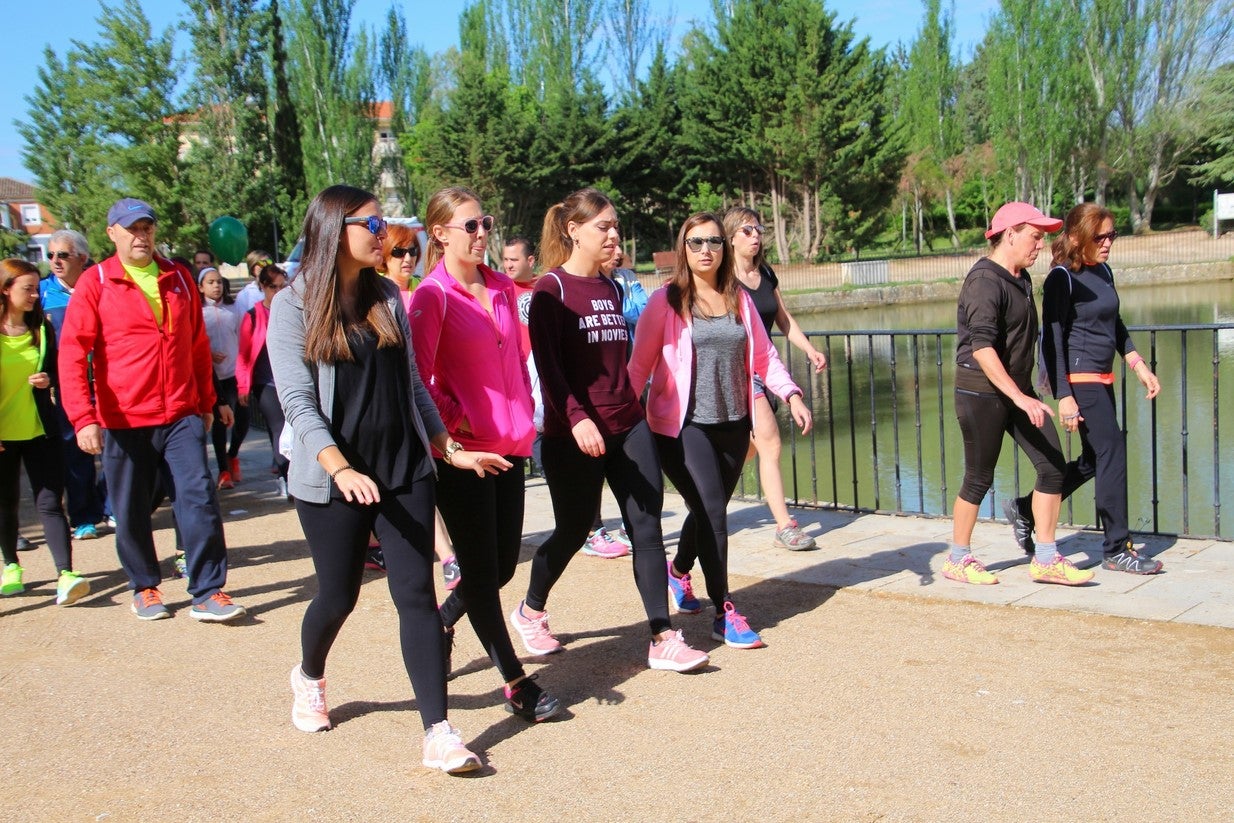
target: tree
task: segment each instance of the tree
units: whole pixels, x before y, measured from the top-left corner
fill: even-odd
[[[1205,159],[1191,168],[1192,176],[1189,180],[1198,185],[1212,186],[1234,184],[1234,63],[1227,63],[1209,74],[1202,82],[1193,109],[1196,128],[1201,138]]]
[[[270,121],[272,125],[271,138],[272,163],[275,179],[280,182],[273,193],[277,221],[282,236],[293,242],[300,230],[302,218],[309,196],[305,177],[300,124],[296,105],[291,96],[288,75],[288,64],[282,32],[283,26],[279,0],[271,0],[269,9],[270,23],[270,80],[274,93],[268,101]]]
[[[345,183],[368,190],[374,189],[378,178],[373,156],[375,105],[375,84],[369,59],[370,39],[364,31],[353,39],[350,26],[355,0],[294,0],[289,22],[292,35],[289,65],[290,90],[296,102],[300,126],[306,181],[309,191],[315,192],[335,183]]]
[[[265,44],[269,29],[269,16],[256,7],[256,0],[187,0],[189,16],[186,28],[190,36],[196,67],[194,81],[186,95],[187,113],[182,120],[189,148],[186,155],[186,178],[191,196],[185,199],[187,224],[199,227],[198,242],[204,242],[208,223],[220,215],[236,215],[246,223],[252,247],[275,248],[280,234],[276,224],[277,202],[275,194],[282,187],[273,158],[267,111],[269,95]]]
[[[922,216],[928,193],[939,192],[944,198],[952,245],[958,247],[954,202],[955,194],[964,181],[947,172],[947,164],[960,152],[961,124],[957,113],[958,73],[952,55],[954,31],[954,5],[947,15],[941,11],[941,0],[925,0],[925,18],[907,57],[907,65],[898,80],[901,86],[899,117],[912,158],[906,169],[906,188],[912,195],[916,232],[916,247],[920,253]]]
[[[383,145],[378,158],[381,176],[389,180],[400,201],[395,207],[409,214],[415,211],[415,199],[404,150],[400,137],[409,133],[428,97],[430,89],[429,58],[422,47],[407,48],[408,30],[401,11],[392,6],[388,14],[385,28],[379,39],[379,53],[378,72],[390,100],[390,135],[388,143]]]
[[[138,0],[126,0],[118,7],[102,5],[98,19],[99,41],[89,45],[73,39],[63,62],[48,48],[34,93],[27,97],[29,119],[17,127],[24,140],[23,160],[35,177],[40,198],[60,221],[85,233],[97,257],[112,247],[105,234],[105,214],[112,201],[126,195],[149,201],[161,215],[159,239],[174,247],[184,238],[196,235],[196,227],[185,225],[182,204],[185,195],[178,156],[178,117],[171,100],[180,69],[173,58],[173,32],[170,28],[155,36]]]

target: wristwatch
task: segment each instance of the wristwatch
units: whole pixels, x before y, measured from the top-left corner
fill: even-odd
[[[464,447],[457,441],[452,441],[447,446],[443,452],[443,456],[445,460],[449,465],[453,466],[453,455],[458,452],[464,450]]]

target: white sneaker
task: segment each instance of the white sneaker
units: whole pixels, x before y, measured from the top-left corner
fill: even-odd
[[[305,677],[299,663],[291,669],[290,680],[294,696],[292,715],[293,724],[301,731],[312,733],[331,729],[325,695],[326,679],[312,680]]]
[[[466,748],[462,742],[459,732],[447,721],[442,721],[430,727],[426,734],[423,746],[423,766],[440,770],[450,774],[458,774],[472,771],[481,768],[481,763],[479,757]]]

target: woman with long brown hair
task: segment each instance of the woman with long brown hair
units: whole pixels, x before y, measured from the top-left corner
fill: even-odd
[[[628,335],[620,291],[613,281],[600,275],[603,264],[612,259],[621,239],[616,210],[609,199],[596,189],[581,189],[550,208],[544,219],[540,250],[546,273],[538,279],[530,307],[530,337],[541,384],[544,406],[543,465],[555,517],[555,530],[534,554],[526,597],[509,616],[529,653],[544,655],[562,650],[548,626],[547,602],[551,589],[588,536],[603,482],[607,480],[618,502],[633,545],[635,579],[652,633],[647,659],[651,668],[686,672],[707,664],[709,656],[688,646],[679,631],[673,631],[665,597],[667,583],[662,529],[663,481],[653,438],[626,366]]]
[[[273,301],[267,342],[280,402],[293,432],[288,484],[313,558],[318,588],[304,615],[301,632],[301,660],[291,671],[293,725],[308,733],[331,728],[325,696],[325,664],[329,650],[358,599],[369,533],[376,533],[384,548],[390,592],[399,616],[402,654],[425,731],[423,765],[452,773],[474,770],[480,763],[447,720],[444,639],[432,580],[435,447],[451,464],[482,475],[511,467],[499,455],[462,449],[448,435],[417,371],[408,320],[395,284],[378,275],[386,224],[375,195],[349,186],[333,185],[319,193],[308,207],[304,225],[304,254],[298,278]]]
[[[1054,266],[1045,280],[1042,309],[1042,364],[1051,393],[1058,399],[1058,411],[1063,428],[1081,435],[1081,457],[1068,463],[1061,494],[1063,500],[1095,476],[1095,503],[1104,531],[1103,568],[1145,575],[1158,573],[1164,564],[1135,550],[1130,538],[1127,493],[1127,463],[1125,437],[1118,419],[1114,393],[1114,357],[1119,354],[1147,391],[1146,398],[1152,400],[1160,393],[1160,383],[1134,345],[1120,314],[1120,303],[1108,259],[1117,235],[1112,212],[1092,202],[1078,205],[1066,215],[1061,233],[1052,246]],[[1032,509],[1029,496],[1008,503],[1006,509],[1022,548],[1031,551]]]
[[[36,266],[18,258],[0,260],[0,447],[0,547],[4,560],[0,594],[11,595],[24,591],[23,571],[16,552],[21,465],[25,467],[47,541],[58,572],[56,604],[70,605],[90,592],[89,582],[73,571],[70,533],[62,502],[64,479],[59,417],[54,410],[52,395],[57,373],[56,337],[39,304],[39,272]]]
[[[685,500],[689,513],[682,527],[677,556],[668,566],[668,583],[677,610],[693,614],[702,608],[693,596],[689,573],[697,556],[703,569],[707,590],[715,610],[712,637],[734,648],[755,648],[764,644],[735,606],[728,588],[727,561],[728,541],[727,506],[736,487],[748,449],[753,421],[757,418],[755,381],[787,402],[795,421],[806,434],[812,425],[811,415],[764,329],[751,299],[740,287],[733,268],[733,257],[718,216],[706,212],[693,214],[682,225],[677,240],[677,264],[670,282],[652,294],[640,321],[630,365],[630,379],[640,387],[650,378],[647,400],[647,416],[666,475]]]

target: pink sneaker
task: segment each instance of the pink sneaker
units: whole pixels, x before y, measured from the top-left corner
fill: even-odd
[[[582,548],[582,553],[606,559],[613,559],[628,555],[630,551],[629,547],[611,538],[606,530],[602,527],[590,535]]]
[[[546,655],[561,651],[563,647],[553,635],[549,629],[547,612],[537,618],[530,618],[523,615],[522,610],[522,602],[510,613],[510,622],[517,631],[527,651],[534,655]]]
[[[312,680],[304,677],[299,663],[291,669],[290,680],[294,696],[292,715],[293,723],[298,730],[311,733],[328,730],[331,728],[325,696],[326,679]]]
[[[678,630],[674,632],[666,639],[651,642],[648,654],[648,664],[651,669],[681,672],[691,671],[708,664],[710,658],[706,653],[692,648],[685,643],[682,632]]]

